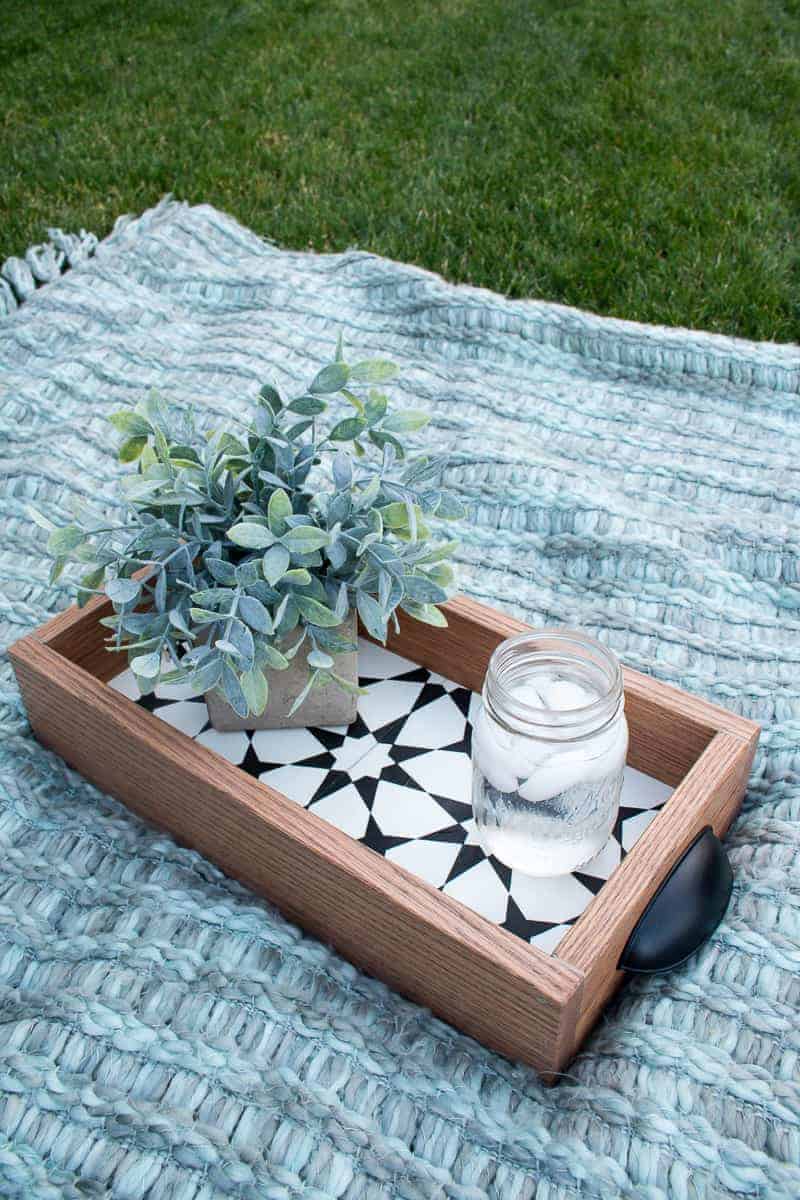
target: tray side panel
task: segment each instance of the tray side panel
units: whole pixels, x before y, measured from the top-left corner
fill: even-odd
[[[623,667],[627,719],[630,731],[629,765],[672,786],[679,783],[703,753],[717,732],[723,730],[745,739],[753,735],[754,724],[722,708],[629,668]],[[480,691],[491,654],[502,640],[531,629],[526,623],[464,596],[458,596],[443,606],[448,620],[448,629],[442,630],[405,617],[398,633],[390,632],[387,647],[475,691]]]
[[[748,742],[728,733],[719,733],[611,877],[559,945],[555,956],[583,971],[586,977],[582,1011],[575,1034],[576,1051],[624,975],[615,968],[628,938],[650,899],[699,831],[710,824],[716,834],[722,837],[738,811],[746,785],[758,737],[757,726]]]
[[[108,650],[104,642],[110,631],[99,624],[100,619],[113,615],[113,605],[103,594],[92,598],[82,609],[73,605],[56,615],[28,636],[49,647],[102,682],[107,682],[115,676],[127,660],[126,656],[117,654]]]
[[[630,741],[628,760],[630,765],[674,787],[682,780],[719,730],[726,731],[746,739],[752,734],[753,724],[725,710],[628,668],[623,668]],[[443,606],[448,619],[448,629],[438,629],[404,616],[398,633],[389,633],[388,648],[475,691],[480,691],[490,656],[501,640],[530,628],[525,623],[461,595]],[[119,659],[102,644],[106,631],[97,623],[100,617],[111,614],[111,604],[100,596],[80,610],[72,606],[31,635],[106,683],[119,670]]]
[[[347,958],[500,1053],[527,1062],[548,1076],[562,1067],[574,1047],[583,972],[520,942],[254,779],[248,779],[236,767],[157,720],[33,637],[16,642],[11,655],[32,725],[40,740],[102,789],[203,854],[274,903],[310,932],[336,946]]]

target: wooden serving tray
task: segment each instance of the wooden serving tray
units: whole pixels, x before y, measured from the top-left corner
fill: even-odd
[[[530,1064],[550,1079],[571,1059],[622,977],[616,964],[647,904],[698,833],[707,826],[722,835],[739,807],[758,737],[758,725],[629,669],[624,672],[630,740],[628,767],[667,787],[653,786],[636,838],[618,833],[621,861],[612,871],[577,877],[592,893],[567,920],[522,921],[512,882],[507,880],[508,906],[501,911],[463,883],[470,870],[427,879],[415,856],[413,827],[385,837],[387,826],[372,820],[351,826],[334,803],[336,783],[288,798],[299,783],[274,763],[275,754],[249,746],[238,762],[194,715],[182,732],[180,718],[144,707],[119,675],[121,659],[105,649],[99,618],[111,613],[110,603],[100,597],[81,610],[73,607],[10,647],[11,657],[35,734],[87,778],[275,903],[284,913],[363,968],[503,1054]],[[449,627],[441,631],[408,619],[388,644],[389,652],[411,662],[388,671],[423,689],[460,709],[465,719],[446,743],[449,754],[469,753],[469,692],[480,691],[490,655],[500,641],[527,628],[523,623],[463,597],[446,604]],[[373,746],[365,739],[357,756],[341,744],[373,736],[366,727],[347,731],[314,731],[321,753],[313,765],[342,768],[342,786],[359,763],[362,777]],[[405,774],[401,763],[417,746],[391,755],[391,720],[377,735],[393,780],[420,781],[410,762]],[[439,837],[468,843],[465,801],[442,795],[437,800],[452,817],[452,832],[440,821]],[[387,676],[374,666],[366,672],[376,685]],[[473,866],[489,865],[476,846]],[[298,767],[284,752],[277,762]]]
[[[534,879],[486,854],[478,838],[471,801],[472,779],[471,747],[473,723],[480,700],[478,694],[362,637],[358,649],[359,677],[363,690],[355,718],[345,726],[219,732],[213,725],[205,698],[188,695],[185,685],[160,685],[143,697],[133,672],[126,668],[108,684],[168,723],[302,806],[493,922],[551,954],[671,794],[672,788],[626,765],[617,822],[603,850],[573,873],[550,879]]]

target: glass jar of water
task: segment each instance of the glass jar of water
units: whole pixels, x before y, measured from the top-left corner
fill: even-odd
[[[501,642],[491,657],[473,730],[473,805],[477,831],[484,848],[508,866],[535,877],[567,874],[593,858],[605,846],[616,821],[628,742],[621,668],[615,655],[594,639],[578,631],[556,629],[528,632]]]

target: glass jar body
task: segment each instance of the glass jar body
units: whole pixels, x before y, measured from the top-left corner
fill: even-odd
[[[526,633],[503,643],[492,656],[473,730],[473,804],[477,833],[485,849],[509,866],[533,876],[563,875],[577,869],[603,849],[616,822],[628,741],[620,665],[613,654],[595,640],[576,632],[558,630]]]

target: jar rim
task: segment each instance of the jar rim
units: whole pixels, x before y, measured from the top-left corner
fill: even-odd
[[[615,653],[584,631],[561,627],[528,630],[506,639],[497,646],[489,661],[483,688],[484,698],[496,715],[515,726],[536,727],[540,732],[539,736],[570,740],[592,735],[614,720],[624,703],[624,695],[621,665]],[[594,700],[585,705],[558,710],[530,704],[523,700],[508,686],[510,677],[518,679],[525,674],[525,668],[536,663],[541,664],[552,660],[557,669],[566,665],[578,666],[592,672],[595,685],[602,679],[606,683]]]

